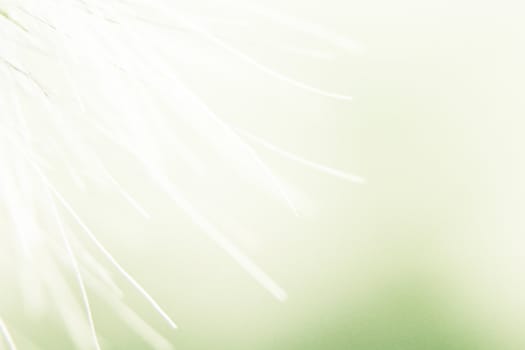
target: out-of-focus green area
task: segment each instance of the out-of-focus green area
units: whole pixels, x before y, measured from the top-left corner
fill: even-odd
[[[222,223],[230,238],[288,292],[288,300],[282,304],[272,298],[152,186],[128,173],[128,185],[135,184],[134,193],[155,216],[145,223],[109,193],[97,192],[76,203],[91,226],[120,260],[169,311],[181,328],[173,333],[132,289],[124,286],[125,300],[179,349],[322,350],[482,350],[522,349],[525,344],[522,328],[525,320],[523,231],[525,157],[524,150],[525,33],[520,4],[509,3],[376,1],[363,3],[309,0],[275,3],[276,8],[327,26],[362,43],[363,53],[340,53],[331,61],[317,60],[266,46],[280,40],[301,47],[327,48],[320,40],[309,43],[301,36],[279,36],[279,29],[250,28],[251,37],[225,30],[224,35],[271,67],[312,85],[354,96],[353,102],[336,101],[294,89],[234,59],[221,72],[188,63],[180,74],[221,117],[306,158],[362,175],[368,182],[363,185],[350,184],[293,163],[255,145],[257,152],[292,188],[301,207],[299,218],[262,194],[236,193],[215,214],[232,216]],[[114,316],[111,307],[93,297],[94,315],[106,349],[144,349],[148,347]],[[41,324],[35,324],[33,337],[48,343],[47,349],[68,348],[57,326],[43,332]],[[100,201],[115,204],[109,211],[90,210]],[[124,161],[117,172],[125,177],[127,168]],[[114,277],[121,286],[127,285],[115,272]]]

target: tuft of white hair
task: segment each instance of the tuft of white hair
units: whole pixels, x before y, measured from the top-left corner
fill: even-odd
[[[126,152],[156,186],[170,197],[179,209],[189,217],[198,228],[224,250],[264,288],[278,300],[283,301],[287,298],[286,292],[256,264],[231,243],[195,203],[186,183],[190,179],[206,182],[209,172],[207,161],[210,157],[249,181],[263,187],[278,197],[294,212],[298,210],[287,188],[250,146],[256,144],[312,169],[355,182],[364,182],[361,178],[311,161],[281,149],[258,136],[223,121],[184,83],[171,63],[173,57],[182,57],[186,60],[199,60],[186,47],[192,43],[227,53],[283,83],[329,98],[349,100],[349,96],[321,90],[273,70],[208,30],[209,17],[189,12],[174,2],[159,0],[43,0],[0,0],[0,187],[1,209],[0,255],[2,259],[1,278],[8,283],[11,290],[19,290],[29,313],[41,313],[54,304],[77,349],[101,349],[96,322],[90,306],[90,298],[95,297],[107,302],[126,323],[155,349],[168,349],[172,346],[120,299],[118,288],[109,276],[108,269],[116,270],[132,285],[171,327],[177,328],[171,316],[115,258],[86,223],[69,198],[64,183],[71,183],[81,191],[89,183],[117,192],[141,215],[147,218],[151,215],[117,179],[99,147],[102,142]],[[245,6],[244,11],[251,16],[261,16],[288,30],[296,30],[344,49],[358,48],[354,42],[317,26],[266,9]],[[1,317],[0,330],[9,350],[16,349],[16,340]],[[75,275],[76,287],[69,286],[64,267]],[[91,249],[106,258],[105,262],[96,260]],[[76,225],[85,235],[81,240],[72,226]],[[90,248],[83,243],[86,238],[92,243]],[[173,174],[173,163],[179,172]]]

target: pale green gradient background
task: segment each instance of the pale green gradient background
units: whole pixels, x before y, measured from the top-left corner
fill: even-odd
[[[459,1],[370,1],[366,2],[310,0],[268,4],[333,29],[362,43],[363,53],[340,53],[333,62],[317,61],[259,47],[258,38],[295,40],[261,28],[232,39],[275,69],[313,85],[355,96],[352,102],[335,101],[294,89],[234,60],[225,72],[186,69],[183,74],[190,85],[225,119],[304,157],[364,176],[368,182],[364,185],[347,183],[294,164],[257,147],[262,157],[298,194],[303,215],[297,219],[281,205],[260,195],[234,194],[228,208],[217,208],[217,212],[237,213],[230,223],[242,221],[243,226],[228,232],[229,237],[273,277],[290,295],[285,304],[276,301],[177,211],[173,204],[144,182],[133,191],[156,216],[146,223],[109,193],[94,193],[89,201],[78,201],[87,219],[115,255],[169,311],[181,328],[173,333],[131,288],[124,287],[129,303],[179,349],[321,350],[469,350],[524,349],[525,337],[522,332],[525,319],[524,184],[524,123],[525,34],[522,7],[519,3]],[[144,349],[148,347],[118,322],[108,307],[99,304],[93,300],[95,319],[107,349]],[[36,324],[33,336],[48,342],[48,349],[67,349],[58,326],[42,332]],[[100,200],[115,205],[103,213],[91,208]],[[309,42],[297,37],[298,47]],[[317,40],[312,47],[328,47]],[[129,183],[141,183],[130,175]]]

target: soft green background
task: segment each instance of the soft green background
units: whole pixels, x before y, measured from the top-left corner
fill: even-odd
[[[262,157],[297,193],[302,205],[299,219],[265,196],[238,193],[217,213],[232,215],[229,236],[289,293],[286,303],[276,302],[215,245],[146,182],[133,190],[155,216],[146,223],[122,204],[102,213],[94,208],[99,201],[119,203],[110,193],[94,192],[90,199],[77,202],[86,218],[118,259],[160,300],[181,328],[172,333],[131,288],[124,287],[127,302],[179,349],[322,350],[478,350],[523,349],[525,338],[522,334],[525,318],[524,187],[524,149],[525,37],[523,9],[519,3],[459,1],[306,1],[269,2],[268,5],[333,29],[362,43],[362,53],[334,51],[338,54],[333,61],[313,60],[271,46],[280,43],[324,49],[329,45],[260,26],[238,33],[233,25],[222,25],[223,35],[270,66],[312,85],[354,96],[353,102],[336,101],[301,91],[273,79],[232,58],[222,71],[182,64],[185,80],[225,119],[309,159],[362,175],[368,180],[366,185],[351,184],[310,170],[256,147]],[[148,348],[113,316],[111,308],[94,300],[94,313],[105,349],[141,349]],[[47,342],[46,349],[66,349],[59,326],[43,330],[35,324],[33,337]],[[120,285],[127,285],[114,274]]]

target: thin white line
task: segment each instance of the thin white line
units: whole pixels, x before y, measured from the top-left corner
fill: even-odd
[[[260,63],[255,59],[242,51],[234,47],[203,29],[190,24],[187,25],[196,32],[204,37],[211,42],[224,49],[239,58],[250,64],[261,71],[277,79],[304,90],[323,96],[335,99],[344,100],[352,100],[352,96],[345,95],[326,91],[307,84],[296,80],[278,72]]]
[[[151,215],[140,205],[138,201],[129,194],[113,176],[106,167],[101,164],[100,164],[110,181],[117,189],[117,190],[133,208],[137,210],[144,218],[149,219],[151,218]]]
[[[17,350],[17,348],[13,339],[6,325],[1,317],[0,318],[0,331],[3,335],[8,345],[9,349],[10,350]]]
[[[193,222],[207,234],[209,238],[213,240],[216,244],[224,250],[253,278],[264,288],[278,300],[282,302],[287,299],[287,293],[270,277],[258,266],[244,254],[232,243],[213,225],[193,207],[193,205],[180,193],[176,187],[167,180],[159,178],[157,179],[166,192],[175,202],[190,218]]]
[[[104,246],[82,220],[76,212],[65,199],[49,181],[35,162],[31,162],[47,186],[68,212],[72,215],[75,220],[88,236],[91,240],[103,254],[113,265],[137,290],[167,322],[172,328],[176,329],[177,326],[174,322],[147,291],[125,270]]]
[[[52,196],[48,191],[49,196],[49,200],[51,204],[52,211],[55,217],[58,227],[71,260],[82,296],[86,311],[94,343],[97,350],[101,350],[97,334],[93,317],[88,296],[83,278],[81,274],[80,268],[76,257],[72,247],[68,238],[62,221],[57,210],[55,203]]]
[[[248,138],[266,148],[284,157],[314,169],[331,175],[340,178],[353,182],[362,184],[367,182],[365,179],[357,175],[346,173],[340,170],[336,169],[311,161],[289,152],[284,150],[265,140],[246,131],[239,128],[234,128],[241,134]]]

